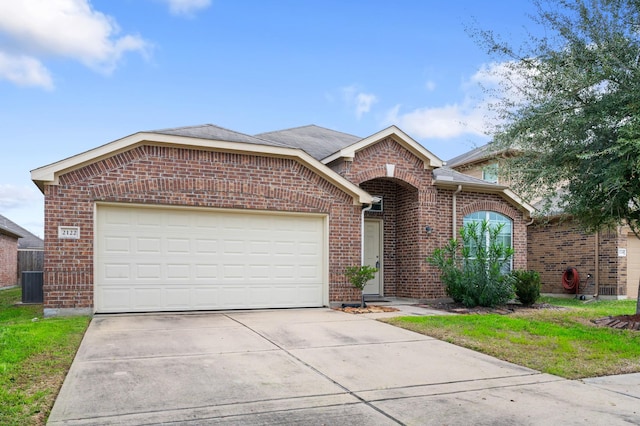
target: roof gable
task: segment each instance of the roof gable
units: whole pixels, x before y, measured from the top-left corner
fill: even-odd
[[[371,203],[371,195],[335,172],[305,152],[300,149],[284,146],[278,142],[269,141],[210,125],[205,125],[146,132],[140,132],[40,168],[31,171],[31,178],[42,191],[45,185],[57,185],[60,176],[69,172],[86,166],[142,145],[159,145],[185,148],[206,149],[237,153],[270,156],[295,159],[313,171],[352,196],[355,204],[364,203]]]
[[[327,164],[337,159],[342,158],[348,161],[352,161],[355,157],[355,153],[383,140],[390,137],[417,157],[422,160],[424,164],[424,168],[437,168],[443,166],[443,161],[433,154],[412,138],[395,126],[391,126],[383,130],[343,148],[336,152],[322,159],[323,164]]]

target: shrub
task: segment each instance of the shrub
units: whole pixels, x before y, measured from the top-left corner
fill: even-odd
[[[364,298],[364,294],[363,292],[367,282],[373,279],[378,271],[378,269],[374,267],[366,265],[360,266],[351,266],[347,267],[345,271],[345,275],[353,286],[361,291],[361,308],[365,306]]]
[[[503,225],[491,226],[488,221],[467,223],[460,231],[463,244],[461,248],[458,240],[450,240],[446,246],[436,249],[427,261],[439,269],[446,293],[456,302],[462,303],[468,307],[481,306],[492,307],[503,304],[514,297],[513,276],[503,273],[505,266],[513,255],[513,249],[498,242]]]
[[[538,272],[531,270],[516,270],[511,273],[514,279],[514,285],[516,297],[524,306],[529,306],[535,303],[540,296],[540,276]]]

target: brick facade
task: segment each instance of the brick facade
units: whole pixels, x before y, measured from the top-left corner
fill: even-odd
[[[17,271],[18,265],[17,257],[18,251],[18,238],[0,233],[0,287],[4,287],[16,285],[18,281]]]
[[[320,213],[329,214],[329,300],[351,300],[359,297],[343,275],[344,267],[360,263],[360,207],[353,205],[352,198],[296,161],[288,159],[154,146],[142,146],[90,165],[61,176],[59,184],[45,186],[45,273],[44,278],[45,308],[84,308],[93,306],[93,241],[94,207],[96,202],[111,202],[278,211]],[[82,237],[78,240],[62,240],[57,238],[57,226],[80,226]]]
[[[431,169],[425,169],[422,161],[389,138],[357,153],[352,162],[337,162],[331,165],[335,170],[373,195],[381,195],[384,201],[384,212],[367,212],[366,217],[382,219],[384,224],[384,274],[383,278],[384,294],[388,296],[433,299],[445,297],[444,289],[439,278],[439,271],[425,260],[436,248],[444,246],[452,237],[453,221],[453,191],[438,189],[432,184],[433,174]],[[521,212],[497,195],[463,191],[456,195],[457,223],[456,228],[461,229],[464,215],[482,210],[499,212],[513,220],[514,268],[525,269],[527,264],[526,223]],[[388,176],[387,164],[394,165],[393,177]],[[429,235],[425,229],[427,225],[434,229]]]
[[[528,268],[540,272],[542,284],[542,293],[563,294],[569,293],[562,287],[562,275],[568,267],[576,268],[580,276],[581,285],[578,294],[595,295],[596,277],[598,278],[599,296],[625,296],[627,289],[627,278],[626,267],[627,257],[618,257],[618,247],[626,247],[626,234],[617,230],[601,231],[597,235],[584,233],[573,221],[561,221],[555,220],[547,223],[532,225],[529,229],[529,238],[528,243],[529,261]],[[599,261],[596,266],[596,253]],[[589,273],[591,278],[587,279]]]
[[[345,266],[360,264],[361,251],[361,205],[354,205],[352,196],[306,166],[302,161],[263,154],[231,153],[192,147],[175,147],[144,143],[60,175],[56,184],[44,185],[45,201],[45,255],[44,278],[45,308],[58,309],[89,308],[93,306],[94,219],[97,202],[123,203],[326,214],[328,218],[328,236],[329,302],[358,301],[359,293],[344,277]],[[391,296],[433,299],[445,296],[437,270],[426,262],[427,257],[451,238],[453,191],[438,189],[433,185],[433,171],[418,157],[390,137],[359,150],[352,161],[338,160],[328,166],[371,194],[384,196],[384,212],[367,212],[365,216],[384,220],[384,295]],[[522,269],[526,264],[526,227],[522,213],[498,195],[462,191],[457,196],[457,227],[462,226],[463,215],[479,210],[497,211],[511,218],[514,224],[515,266]],[[81,235],[79,240],[57,239],[58,226],[79,226]],[[435,230],[430,235],[425,230],[427,224]]]

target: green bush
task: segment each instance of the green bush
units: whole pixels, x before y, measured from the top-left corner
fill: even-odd
[[[468,307],[481,306],[492,307],[503,304],[514,297],[513,277],[509,274],[504,274],[504,269],[513,255],[513,249],[499,242],[499,235],[503,225],[491,226],[488,221],[467,223],[460,232],[463,243],[461,247],[457,240],[450,240],[446,246],[436,249],[427,261],[441,270],[441,280],[444,284],[447,295],[457,302],[462,303]]]
[[[540,276],[538,272],[531,270],[516,270],[511,273],[513,278],[516,297],[524,306],[529,306],[535,303],[540,298],[540,288],[541,284],[540,280]]]
[[[364,296],[364,289],[368,282],[373,279],[378,271],[378,269],[374,267],[366,265],[360,266],[348,266],[345,270],[345,275],[350,282],[353,286],[361,291],[361,307],[365,307]]]

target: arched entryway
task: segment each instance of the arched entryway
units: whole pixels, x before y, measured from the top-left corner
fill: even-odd
[[[381,202],[365,213],[364,252],[365,264],[379,267],[379,272],[376,278],[365,289],[365,294],[371,298],[377,296],[386,296],[409,297],[412,293],[410,287],[420,273],[419,267],[416,261],[420,256],[419,249],[419,236],[416,230],[416,221],[419,216],[419,202],[418,189],[406,182],[396,178],[380,177],[360,183],[360,187],[376,197],[381,197]]]

